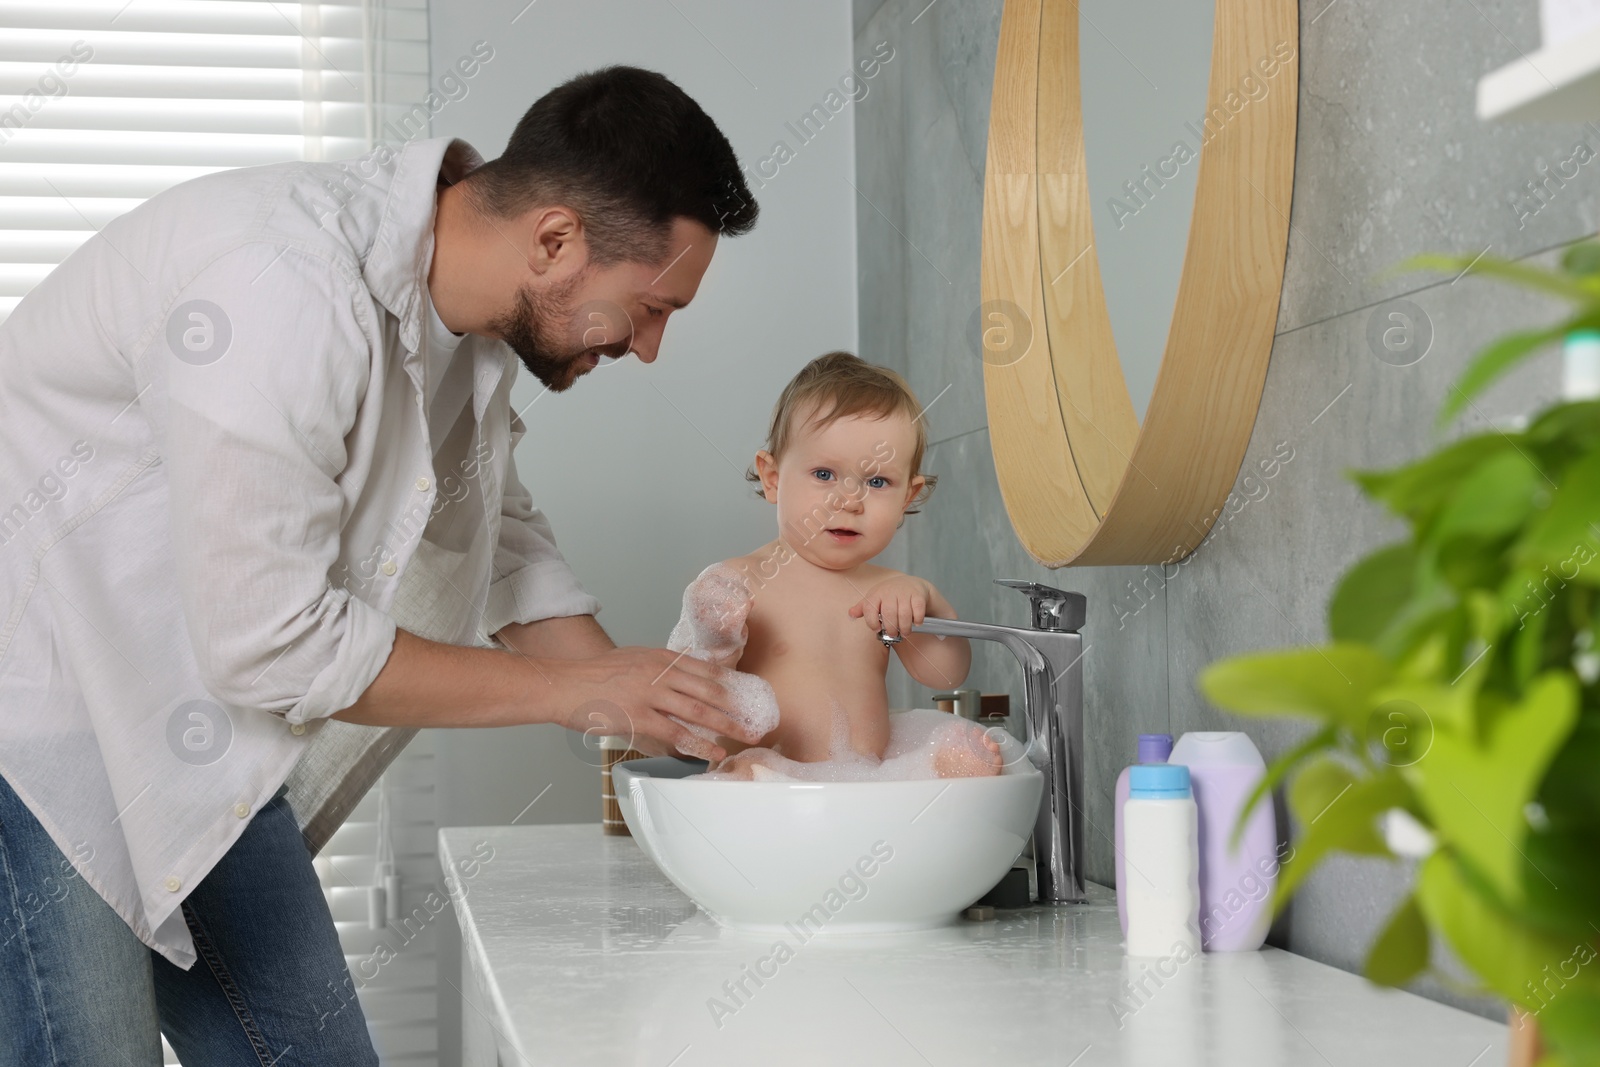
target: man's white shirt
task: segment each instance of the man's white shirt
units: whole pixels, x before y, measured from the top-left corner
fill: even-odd
[[[46,277],[0,326],[0,771],[77,869],[146,944],[185,969],[196,957],[179,905],[277,789],[325,718],[357,701],[389,657],[397,625],[387,610],[420,542],[452,611],[469,613],[481,641],[509,623],[596,612],[517,475],[511,452],[524,430],[508,399],[520,361],[505,343],[446,331],[427,294],[437,182],[453,182],[483,161],[467,143],[440,137],[342,163],[289,163],[222,172],[176,186],[114,220]]]

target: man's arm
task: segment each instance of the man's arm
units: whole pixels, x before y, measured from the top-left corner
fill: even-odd
[[[509,649],[532,658],[580,659],[602,654],[617,647],[592,615],[584,614],[544,619],[528,623],[509,623],[495,633],[494,637]]]
[[[546,619],[524,624],[511,623],[500,630],[493,636],[511,651],[532,658],[579,659],[600,655],[616,647],[594,616],[586,614]],[[657,738],[635,733],[629,738],[628,747],[652,756],[681,755],[673,745]],[[723,747],[730,754],[743,746],[741,742],[733,741],[734,748]]]
[[[661,649],[635,648],[612,649],[582,658],[534,657],[520,652],[436,643],[397,627],[393,647],[382,669],[356,702],[330,717],[363,725],[418,727],[489,727],[550,721],[571,729],[593,730],[597,710],[616,719],[606,731],[658,748],[687,745],[693,735],[667,715],[694,722],[734,739],[741,736],[739,725],[719,708],[728,704],[719,667]],[[553,643],[567,645],[587,628],[581,622],[547,627],[531,622],[534,645],[549,644],[552,635],[567,631]],[[578,644],[596,639],[591,635],[577,637]]]

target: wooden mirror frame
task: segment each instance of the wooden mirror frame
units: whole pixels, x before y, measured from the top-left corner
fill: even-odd
[[[1029,554],[1046,566],[1168,563],[1187,556],[1205,538],[1234,484],[1254,427],[1277,321],[1292,195],[1298,88],[1298,15],[1294,0],[1217,0],[1206,115],[1221,107],[1227,122],[1200,147],[1193,213],[1166,347],[1143,424],[1134,415],[1111,330],[1096,254],[1083,143],[1078,60],[1078,7],[1072,0],[1006,0],[1002,16],[990,118],[983,210],[981,286],[983,330],[998,327],[1025,349],[1014,361],[983,350],[986,403],[996,472],[1011,523]],[[1266,94],[1232,111],[1226,105],[1247,72],[1268,83]],[[1294,53],[1267,78],[1255,64],[1285,41]]]

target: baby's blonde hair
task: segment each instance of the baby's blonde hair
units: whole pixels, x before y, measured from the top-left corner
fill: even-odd
[[[841,418],[859,414],[886,417],[901,411],[912,421],[915,441],[911,457],[910,477],[917,477],[926,448],[926,424],[920,404],[905,379],[889,368],[871,364],[846,351],[833,351],[810,361],[786,386],[774,407],[764,448],[778,461],[794,433],[793,418],[810,404],[817,404],[810,420],[820,430]],[[906,514],[916,514],[916,506],[926,501],[937,481],[937,475],[925,475],[925,483],[907,508]],[[752,465],[745,477],[757,485],[758,495],[764,495],[758,474]]]

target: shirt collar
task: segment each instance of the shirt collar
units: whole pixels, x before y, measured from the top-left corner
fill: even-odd
[[[407,362],[419,357],[425,310],[432,305],[426,298],[426,283],[433,247],[432,232],[436,209],[436,192],[440,180],[451,185],[484,163],[483,157],[467,142],[453,138],[434,138],[409,143],[398,151],[383,144],[372,153],[380,164],[388,163],[393,168],[379,229],[362,271],[369,291],[399,319],[399,338],[408,351]]]
[[[446,371],[466,335],[453,333],[443,322],[425,288],[419,290],[423,295],[422,303],[425,307],[423,332],[425,341],[425,402],[430,411]]]

